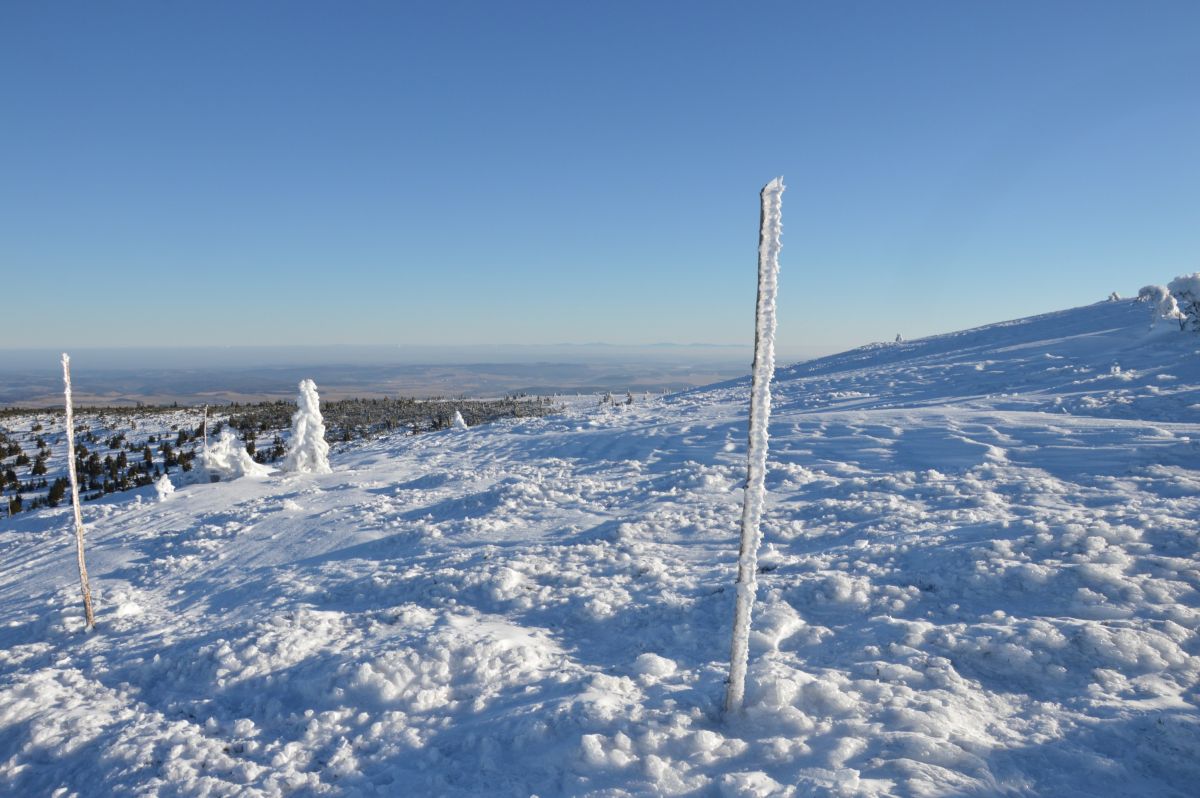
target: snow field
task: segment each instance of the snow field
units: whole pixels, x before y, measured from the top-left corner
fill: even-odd
[[[372,442],[337,455],[332,472],[185,485],[161,503],[153,489],[84,507],[99,628],[84,636],[65,507],[16,517],[0,528],[0,793],[101,795],[877,795],[1190,795],[1200,773],[1200,594],[1199,345],[1193,337],[1147,338],[1144,304],[1112,302],[962,334],[864,349],[779,372],[744,715],[721,716],[745,463],[745,382],[624,406],[577,406],[560,415]],[[1115,358],[1134,379],[1118,381],[1109,371]]]

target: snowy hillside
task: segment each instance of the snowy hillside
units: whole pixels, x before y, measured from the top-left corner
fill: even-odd
[[[160,503],[150,488],[84,506],[99,629],[84,634],[67,508],[43,509],[0,522],[0,794],[18,795],[823,795],[1195,795],[1200,778],[1200,337],[1164,328],[1150,333],[1147,305],[1120,300],[908,343],[868,347],[779,371],[745,715],[721,718],[745,452],[747,381],[635,404],[571,408],[559,415],[378,440],[332,457],[333,474],[274,476],[184,487]]]

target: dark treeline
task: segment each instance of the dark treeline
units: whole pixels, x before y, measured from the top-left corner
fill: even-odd
[[[504,418],[541,416],[551,412],[550,398],[534,398],[518,395],[504,398],[484,400],[399,398],[395,399],[350,399],[320,402],[326,429],[326,438],[331,443],[357,440],[397,431],[416,433],[438,430],[451,426],[455,411],[459,412],[470,427]],[[234,405],[228,408],[229,425],[246,436],[289,427],[296,406],[289,402],[272,402],[247,405]]]
[[[90,408],[80,410],[76,420],[76,464],[83,499],[92,500],[111,493],[149,485],[165,473],[191,470],[203,445],[202,409],[173,406]],[[504,418],[542,416],[552,411],[551,399],[517,395],[491,400],[445,399],[347,399],[320,403],[329,443],[346,443],[390,433],[416,434],[451,427],[456,410],[470,427]],[[60,428],[50,434],[38,419],[53,418],[61,428],[62,411],[5,409],[0,411],[0,512],[7,508],[9,515],[63,502],[67,491],[65,452],[54,450],[65,446],[65,436]],[[285,440],[297,405],[279,401],[211,407],[208,429],[210,439],[220,434],[226,425],[237,432],[255,461],[266,464],[279,460],[287,453]],[[172,423],[154,422],[155,417],[170,413]]]

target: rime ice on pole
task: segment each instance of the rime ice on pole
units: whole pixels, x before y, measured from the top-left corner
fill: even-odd
[[[72,501],[74,526],[76,534],[77,552],[77,561],[85,613],[86,628],[90,630],[95,626],[91,592],[85,559],[85,529],[81,513],[76,465],[72,387],[70,371],[70,357],[64,352],[61,357],[64,383],[65,422],[67,446],[67,459]]]
[[[332,473],[328,458],[329,446],[325,439],[325,428],[320,410],[317,386],[313,380],[305,379],[299,383],[298,409],[292,420],[292,431],[289,449],[284,465],[284,470],[289,471],[320,474]]]
[[[727,712],[740,711],[744,700],[751,616],[757,585],[757,552],[760,540],[760,521],[764,502],[766,461],[768,446],[768,423],[771,405],[770,382],[774,374],[775,358],[776,304],[781,236],[781,205],[784,186],[780,177],[765,185],[761,193],[761,215],[754,365],[752,377],[749,439],[748,475],[742,516],[734,624],[731,645],[731,668],[725,706]]]

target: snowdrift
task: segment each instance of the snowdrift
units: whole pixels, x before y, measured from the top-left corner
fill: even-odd
[[[631,405],[569,408],[559,415],[380,441],[337,455],[332,474],[187,485],[160,503],[151,489],[85,507],[98,630],[83,635],[65,509],[44,510],[0,522],[0,793],[10,794],[335,795],[1192,795],[1200,778],[1200,556],[1200,336],[1150,329],[1146,304],[1115,301],[918,341],[868,347],[778,371],[745,714],[722,719],[745,446],[745,381]]]

